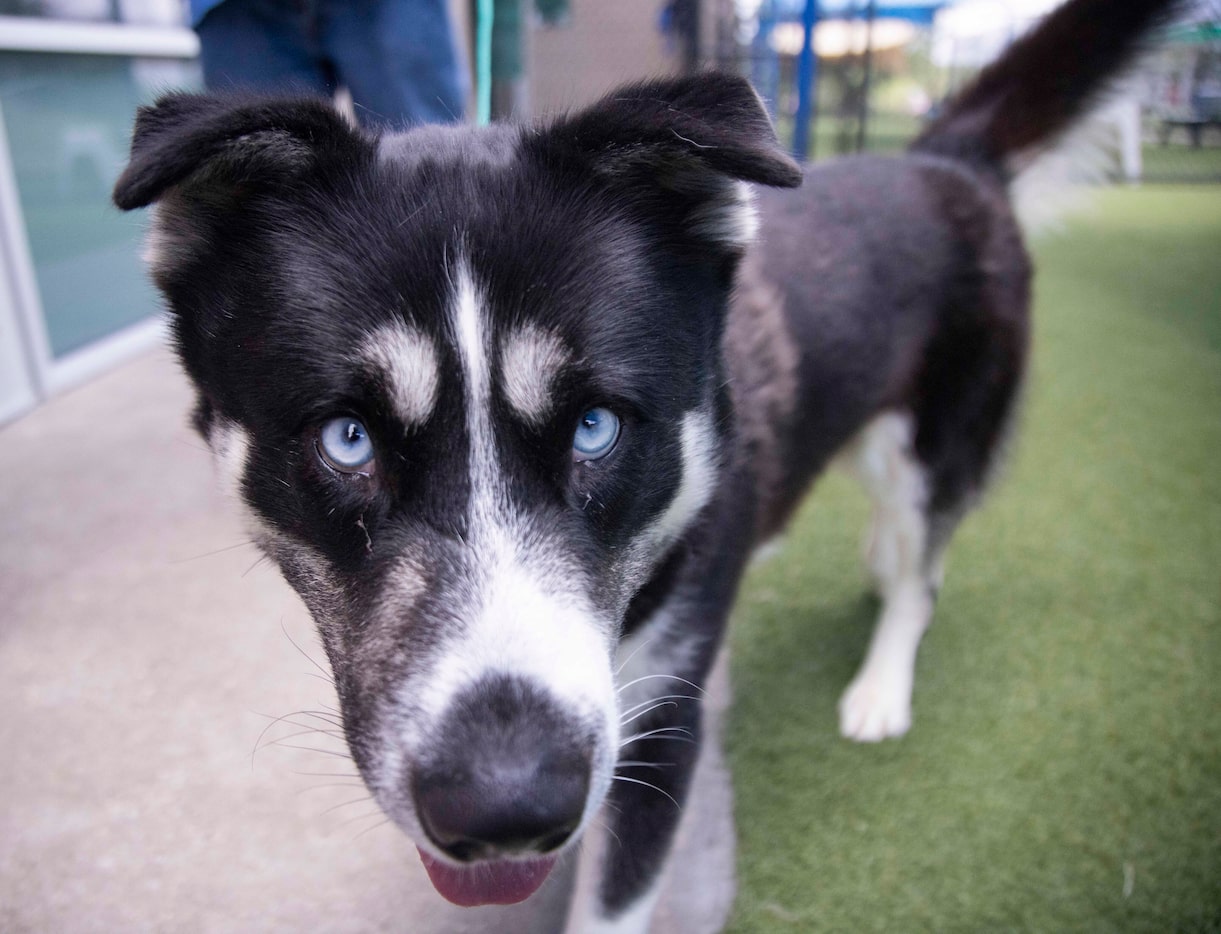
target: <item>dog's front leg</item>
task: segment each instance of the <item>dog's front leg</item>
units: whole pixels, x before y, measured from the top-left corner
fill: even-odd
[[[700,755],[705,714],[705,686],[716,655],[733,578],[730,574],[702,576],[716,586],[678,585],[647,622],[621,643],[619,675],[620,746],[614,779],[591,841],[585,847],[581,879],[567,934],[644,934],[649,930],[665,870]]]
[[[704,719],[705,688],[724,634],[726,622],[748,552],[745,537],[732,535],[732,530],[753,528],[754,501],[741,486],[726,482],[730,494],[718,498],[682,548],[673,554],[669,574],[665,566],[636,598],[641,617],[619,644],[617,673],[620,744],[614,778],[599,820],[601,838],[585,848],[581,878],[566,934],[644,934],[649,930],[665,869],[699,757]]]
[[[597,862],[586,893],[574,907],[567,934],[643,934],[647,932],[660,889],[661,878],[690,785],[699,750],[701,725],[700,690],[685,679],[675,680],[665,689],[624,709],[623,743],[613,784],[602,814],[602,840],[587,856]]]

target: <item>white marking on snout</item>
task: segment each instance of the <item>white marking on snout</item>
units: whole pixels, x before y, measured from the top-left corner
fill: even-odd
[[[447,645],[420,700],[429,718],[441,719],[453,698],[465,688],[498,673],[534,681],[576,717],[586,720],[602,711],[608,726],[618,723],[611,710],[614,694],[609,630],[585,598],[548,585],[545,576],[514,557],[520,547],[506,536],[496,541],[485,541],[480,553],[489,560],[486,579],[465,622],[462,634]]]
[[[432,340],[417,329],[401,323],[384,325],[370,334],[361,346],[359,353],[360,363],[372,366],[382,373],[388,383],[395,410],[408,426],[418,425],[427,420],[434,407],[439,387],[439,374],[436,349]]]
[[[551,390],[554,379],[571,358],[568,351],[556,336],[533,324],[528,324],[514,331],[503,342],[501,350],[501,367],[505,395],[515,412],[530,425],[538,426],[544,423],[553,406]]]

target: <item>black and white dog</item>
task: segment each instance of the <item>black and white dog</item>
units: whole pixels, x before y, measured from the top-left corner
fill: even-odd
[[[1030,266],[1007,199],[1014,162],[1056,137],[1090,105],[1169,5],[1161,0],[1071,0],[960,94],[902,158],[853,158],[802,171],[779,147],[763,107],[746,81],[717,73],[630,86],[545,127],[423,128],[378,136],[356,130],[324,103],[174,94],[139,112],[130,162],[114,192],[121,209],[158,204],[148,247],[154,277],[170,305],[179,355],[199,394],[195,420],[248,512],[259,543],[312,610],[333,669],[351,753],[380,806],[416,843],[437,891],[458,904],[510,903],[530,896],[602,808],[616,844],[605,848],[597,895],[571,919],[574,931],[645,931],[701,731],[699,688],[716,653],[742,570],[754,548],[780,531],[813,479],[837,455],[857,471],[877,506],[869,559],[884,605],[866,660],[839,706],[843,734],[871,742],[909,729],[913,666],[952,531],[979,496],[1012,419],[1027,354]]]

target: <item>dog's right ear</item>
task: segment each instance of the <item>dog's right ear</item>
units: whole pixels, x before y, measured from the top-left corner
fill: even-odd
[[[565,163],[581,174],[596,177],[616,188],[622,200],[644,204],[679,223],[699,241],[739,252],[753,237],[757,222],[747,182],[777,187],[797,187],[802,181],[802,167],[783,150],[761,99],[747,80],[734,74],[710,72],[635,84],[618,89],[586,109],[560,119],[534,136],[533,145],[550,166]]]
[[[761,98],[746,79],[731,73],[709,72],[627,85],[611,93],[587,109],[553,123],[543,137],[582,152],[592,171],[613,176],[640,167],[648,174],[665,173],[661,181],[712,175],[778,187],[796,187],[802,183],[802,169],[781,147]]]
[[[353,147],[367,146],[365,139],[325,102],[311,99],[281,100],[174,92],[159,99],[154,106],[138,109],[129,163],[114,186],[113,201],[120,209],[129,210],[150,205],[177,188],[207,190],[208,200],[238,198],[253,185],[280,185],[297,179],[337,150],[350,154]]]

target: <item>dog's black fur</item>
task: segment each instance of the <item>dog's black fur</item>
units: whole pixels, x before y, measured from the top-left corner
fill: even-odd
[[[1006,195],[1014,165],[1054,139],[1086,110],[1171,4],[1162,0],[1071,0],[960,94],[903,157],[846,159],[802,172],[780,149],[754,92],[736,76],[709,74],[626,87],[586,110],[538,128],[438,129],[378,137],[357,131],[321,102],[172,94],[139,113],[130,162],[114,192],[123,210],[159,203],[151,244],[153,274],[170,307],[177,349],[199,396],[195,424],[228,466],[260,539],[313,611],[333,666],[352,754],[382,807],[415,839],[447,896],[483,901],[521,897],[534,887],[512,873],[578,836],[606,797],[615,844],[607,849],[597,903],[578,925],[644,925],[697,751],[700,717],[697,688],[712,664],[743,566],[754,547],[780,530],[812,480],[837,453],[880,443],[885,469],[871,468],[887,548],[914,552],[877,568],[892,625],[917,640],[928,620],[940,556],[955,526],[980,493],[1011,419],[1027,357],[1030,265]],[[468,678],[446,674],[456,655],[496,643],[495,614],[515,619],[487,556],[530,570],[526,599],[574,613],[553,643],[606,644],[605,667],[573,649],[572,669],[610,686],[620,665],[643,674],[613,689],[549,684],[525,650]],[[906,730],[907,687],[844,698],[843,728],[863,740]],[[338,469],[325,455],[321,429],[338,415],[359,421],[376,454],[361,470]],[[573,427],[594,410],[613,411],[621,432],[612,450],[592,460],[573,455]],[[505,872],[496,889],[464,890],[470,863]],[[762,228],[754,248],[742,183],[757,183]],[[480,338],[464,337],[462,283],[470,280]],[[861,673],[867,689],[896,664],[891,646]],[[877,478],[893,474],[909,485],[892,500]],[[623,749],[602,708],[631,725]],[[402,358],[424,363],[422,374],[399,375]],[[508,552],[485,529],[514,536]],[[514,620],[510,641],[531,638]],[[614,645],[631,648],[611,666]]]

